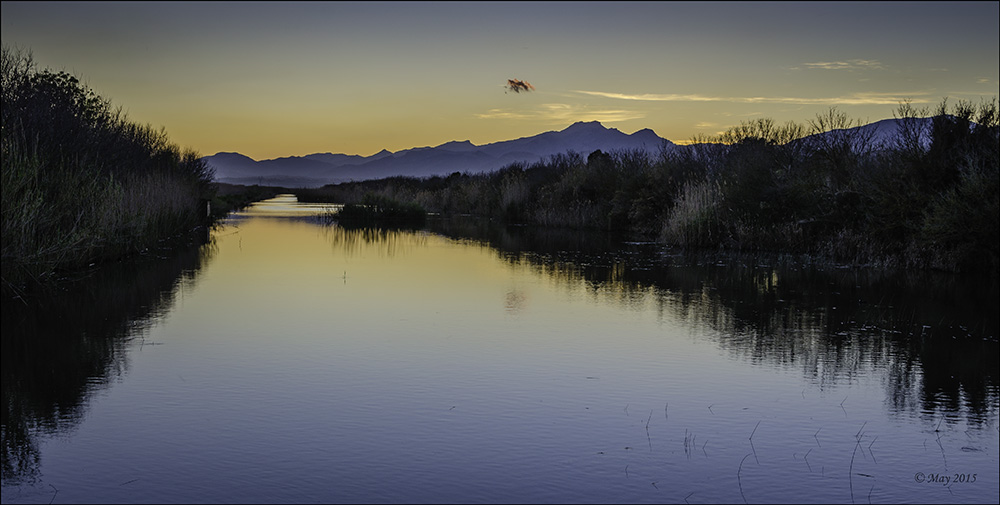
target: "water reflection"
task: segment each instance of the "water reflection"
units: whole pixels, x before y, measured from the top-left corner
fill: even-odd
[[[166,262],[103,271],[79,292],[67,293],[29,310],[3,303],[4,486],[39,477],[42,454],[38,438],[84,425],[89,433],[57,447],[64,458],[47,466],[45,482],[56,482],[72,500],[143,501],[466,501],[507,495],[513,501],[681,501],[702,484],[693,500],[730,501],[740,498],[735,475],[748,434],[762,420],[756,456],[745,461],[742,486],[771,496],[843,500],[856,434],[869,419],[881,444],[915,442],[877,457],[897,460],[896,473],[926,469],[899,465],[927,455],[920,438],[942,422],[995,427],[997,402],[997,289],[950,276],[861,272],[824,268],[778,257],[683,256],[614,234],[497,226],[474,220],[432,220],[425,231],[340,227],[317,218],[317,208],[298,207],[286,197],[235,214],[212,245]],[[875,401],[837,422],[811,418],[828,414],[829,399],[813,391],[839,396],[871,393]],[[128,352],[155,340],[171,343],[143,355],[125,383],[100,403],[91,399],[128,370]],[[921,494],[884,466],[878,486],[894,488],[882,501],[910,501]],[[83,475],[75,466],[103,449],[107,471]],[[995,446],[992,431],[979,438],[955,429],[959,452],[969,445]],[[769,387],[789,388],[802,403],[774,405]],[[858,459],[875,464],[870,434]],[[103,422],[80,423],[87,408],[102,414]],[[974,453],[965,459],[974,471],[987,456]],[[676,494],[653,495],[651,480]]]
[[[998,398],[998,288],[979,279],[929,272],[858,271],[810,264],[787,256],[671,255],[655,244],[630,242],[623,236],[605,233],[506,227],[456,220],[437,220],[431,226],[436,232],[462,240],[481,240],[512,266],[528,266],[535,272],[567,287],[585,283],[597,302],[640,308],[652,301],[660,315],[715,328],[719,345],[734,357],[754,364],[797,369],[818,388],[853,380],[860,374],[884,374],[889,411],[899,415],[917,412],[928,419],[938,419],[943,412],[953,422],[959,414],[980,425],[995,420]]]
[[[652,303],[660,316],[714,328],[718,345],[735,358],[759,365],[796,369],[820,390],[867,375],[884,376],[888,412],[898,415],[917,413],[930,421],[947,414],[950,423],[962,418],[981,425],[995,420],[998,397],[998,287],[973,279],[943,273],[862,271],[815,265],[788,256],[672,255],[653,243],[629,242],[624,235],[587,231],[501,226],[475,219],[436,219],[429,224],[430,230],[472,246],[489,249],[514,268],[526,268],[568,289],[585,284],[594,302],[638,309]],[[325,232],[333,244],[348,255],[359,251],[362,244],[377,248],[386,256],[426,245],[426,236],[417,232],[368,228],[346,229],[334,225]],[[526,294],[514,289],[506,294],[504,310],[516,315],[528,303]]]
[[[69,431],[82,420],[91,398],[123,376],[129,368],[128,350],[137,346],[158,344],[144,340],[147,331],[184,292],[192,290],[199,272],[212,258],[215,250],[213,242],[199,247],[189,248],[167,258],[150,259],[105,266],[66,288],[28,301],[5,300],[2,305],[2,454],[2,476],[5,485],[38,478],[40,465],[39,437]]]
[[[425,247],[427,243],[427,238],[425,234],[404,229],[359,227],[345,227],[332,223],[323,228],[323,234],[339,254],[349,257],[357,255],[364,249],[376,248],[379,257],[390,258],[416,248]]]

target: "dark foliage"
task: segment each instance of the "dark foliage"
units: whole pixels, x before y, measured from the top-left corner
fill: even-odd
[[[426,211],[418,205],[413,203],[404,203],[379,195],[367,193],[360,203],[347,204],[339,211],[329,216],[343,225],[365,225],[423,226],[426,218]]]
[[[418,178],[397,177],[341,184],[297,192],[301,201],[356,203],[369,193],[404,202],[413,202],[434,213],[481,215],[501,222],[632,231],[676,246],[793,252],[858,264],[953,270],[987,270],[995,277],[998,267],[998,116],[996,99],[976,105],[963,101],[950,108],[943,101],[934,115],[902,103],[895,118],[901,127],[895,139],[875,139],[873,132],[834,108],[803,125],[778,125],[768,119],[745,122],[716,137],[695,139],[694,144],[663,150],[655,157],[643,151],[580,154],[567,152],[533,164],[516,163],[494,172]]]
[[[213,173],[198,154],[170,143],[165,132],[130,122],[121,111],[69,73],[37,70],[29,52],[4,46],[2,54],[2,184],[3,290],[17,292],[24,282],[52,277],[57,270],[78,268],[96,262],[142,252],[161,241],[209,224],[206,203],[214,196]]]

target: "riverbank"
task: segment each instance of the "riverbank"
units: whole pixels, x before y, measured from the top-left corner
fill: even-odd
[[[895,136],[879,138],[834,108],[804,125],[793,123],[778,125],[768,118],[743,123],[716,137],[696,139],[695,144],[664,149],[655,157],[643,152],[593,152],[588,155],[569,152],[532,164],[515,163],[495,172],[418,178],[400,177],[328,185],[317,189],[293,190],[301,201],[352,203],[375,197],[418,205],[429,212],[447,215],[470,214],[507,223],[558,227],[626,230],[663,244],[688,249],[774,252],[803,255],[853,265],[985,273],[996,279],[1000,262],[1000,137],[996,98],[980,104],[943,102],[933,113],[904,104],[894,113],[900,126]]]
[[[68,73],[39,70],[29,53],[4,46],[3,50],[2,145],[2,289],[5,296],[21,296],[33,286],[48,284],[71,272],[96,264],[136,255],[173,243],[189,241],[189,237],[206,236],[213,219],[207,204],[217,195],[212,173],[199,154],[171,143],[165,131],[132,122],[116,107]]]

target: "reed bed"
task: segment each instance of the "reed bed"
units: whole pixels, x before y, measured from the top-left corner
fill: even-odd
[[[38,69],[28,51],[4,46],[2,57],[3,104],[2,123],[2,229],[2,274],[4,291],[23,292],[25,285],[59,277],[59,273],[143,252],[209,223],[208,204],[214,193],[211,171],[197,153],[171,144],[164,131],[129,121],[122,112],[68,73]]]
[[[694,139],[691,146],[666,146],[656,155],[644,151],[565,153],[531,164],[515,163],[494,172],[417,178],[401,177],[337,184],[298,193],[300,200],[357,203],[367,194],[418,205],[432,213],[475,215],[510,224],[622,230],[680,248],[802,254],[823,261],[869,266],[987,272],[996,278],[1000,259],[1000,124],[996,98],[976,105],[965,101],[949,106],[946,100],[935,110],[915,109],[905,102],[894,112],[899,129],[894,137],[879,138],[834,107],[805,124],[778,125],[766,118],[742,123],[717,136]]]

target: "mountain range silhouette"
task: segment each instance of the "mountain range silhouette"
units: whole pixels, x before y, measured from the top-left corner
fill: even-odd
[[[561,131],[549,131],[532,136],[475,146],[471,141],[451,141],[432,147],[419,147],[393,152],[384,149],[370,156],[351,155],[338,153],[316,153],[303,156],[292,156],[258,161],[239,153],[221,152],[203,158],[215,171],[217,181],[235,184],[255,184],[291,187],[317,187],[327,184],[398,176],[425,177],[459,172],[472,174],[493,171],[517,162],[532,163],[545,160],[554,155],[573,151],[586,155],[596,150],[607,152],[644,150],[652,154],[686,148],[659,136],[651,129],[642,129],[630,134],[602,125],[599,121],[575,122]],[[898,133],[900,120],[888,119],[851,129],[864,129],[876,143],[888,141]],[[830,135],[839,132],[835,131],[818,135]]]

